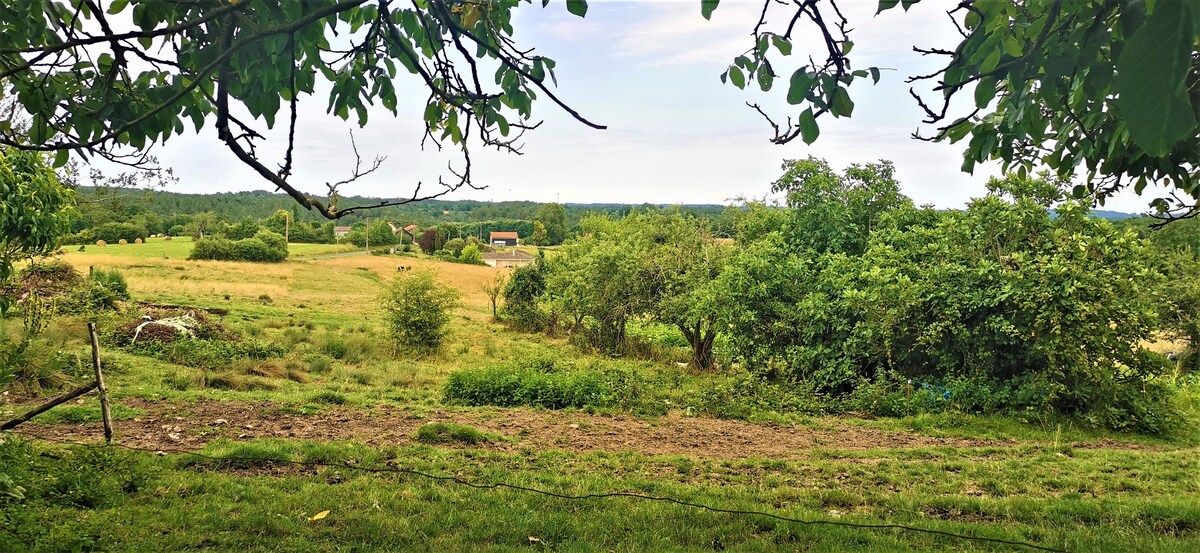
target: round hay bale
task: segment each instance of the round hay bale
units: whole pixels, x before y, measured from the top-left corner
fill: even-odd
[[[107,245],[106,241],[102,240],[99,240],[94,244],[98,247],[102,247]]]
[[[142,238],[138,237],[140,238],[136,238],[134,242],[136,244],[142,244],[143,242]]]
[[[120,239],[118,243],[120,245],[127,245],[128,243],[129,242],[125,239]]]
[[[165,241],[169,241],[173,238],[169,235],[165,235],[163,239]]]

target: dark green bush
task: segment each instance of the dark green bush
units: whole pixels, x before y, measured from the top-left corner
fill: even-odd
[[[116,244],[123,239],[131,243],[138,238],[145,239],[150,235],[149,231],[145,228],[129,223],[124,223],[113,222],[100,225],[91,229],[92,237],[96,240],[103,240],[110,244]]]
[[[222,237],[207,238],[196,241],[188,258],[195,260],[212,260],[266,262],[280,262],[287,258],[286,240],[281,236],[275,233],[263,230],[256,233],[253,237],[232,241]]]

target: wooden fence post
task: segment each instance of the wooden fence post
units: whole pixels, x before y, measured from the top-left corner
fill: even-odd
[[[111,443],[113,435],[112,422],[107,393],[102,373],[99,352],[99,342],[95,323],[89,322],[87,325],[90,333],[92,357],[95,374],[95,382],[99,392],[104,432],[106,443]]]

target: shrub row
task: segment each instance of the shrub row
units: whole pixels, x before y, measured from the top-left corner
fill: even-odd
[[[234,241],[221,237],[206,238],[196,241],[189,258],[193,260],[211,260],[265,262],[280,262],[286,259],[288,255],[286,238],[271,231],[261,230],[252,237]]]

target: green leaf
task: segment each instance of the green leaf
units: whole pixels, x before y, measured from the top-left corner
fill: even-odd
[[[1176,143],[1193,133],[1196,122],[1186,88],[1186,78],[1190,63],[1193,36],[1190,18],[1183,9],[1184,2],[1162,2],[1131,37],[1117,60],[1117,72],[1114,85],[1118,95],[1117,102],[1118,112],[1124,120],[1133,142],[1156,158],[1166,156]]]
[[[1003,47],[1006,53],[1010,56],[1016,58],[1022,57],[1024,54],[1020,40],[1015,37],[1010,35],[1005,37],[1003,40]]]
[[[838,87],[833,94],[831,105],[833,113],[838,116],[848,117],[852,115],[854,105],[847,91],[844,87]]]
[[[802,140],[807,144],[811,145],[816,141],[819,135],[819,127],[816,121],[811,108],[809,108],[802,113],[798,120],[798,125],[801,132]]]
[[[129,0],[114,0],[107,11],[110,15],[118,13],[125,9],[129,2]]]
[[[701,0],[701,14],[706,20],[710,20],[712,14],[719,5],[720,0]]]
[[[567,0],[567,8],[570,13],[579,17],[585,17],[588,7],[586,0]]]
[[[763,63],[757,74],[758,81],[760,88],[763,92],[767,92],[772,88],[774,75],[768,62],[764,59]]]
[[[729,74],[730,79],[734,85],[740,89],[744,89],[745,85],[745,77],[742,71],[737,67],[730,67]]]
[[[794,72],[790,80],[789,89],[787,95],[787,102],[792,105],[797,105],[803,102],[809,91],[814,81],[813,77],[805,70],[807,69],[803,67]]]
[[[996,94],[997,80],[993,77],[985,77],[979,80],[975,89],[974,97],[977,108],[982,109],[986,108],[988,104],[992,101]]]
[[[899,0],[880,0],[878,4],[877,14],[882,13],[882,12],[895,7],[899,4]]]
[[[875,67],[870,67],[869,69],[870,75],[873,80],[873,83],[876,84],[880,81],[880,72],[879,68]]]
[[[65,149],[56,151],[55,157],[52,165],[56,168],[65,166],[69,160],[69,155],[71,151]]]
[[[792,46],[789,40],[783,37],[776,35],[772,35],[772,42],[782,55],[789,56],[792,50]]]

